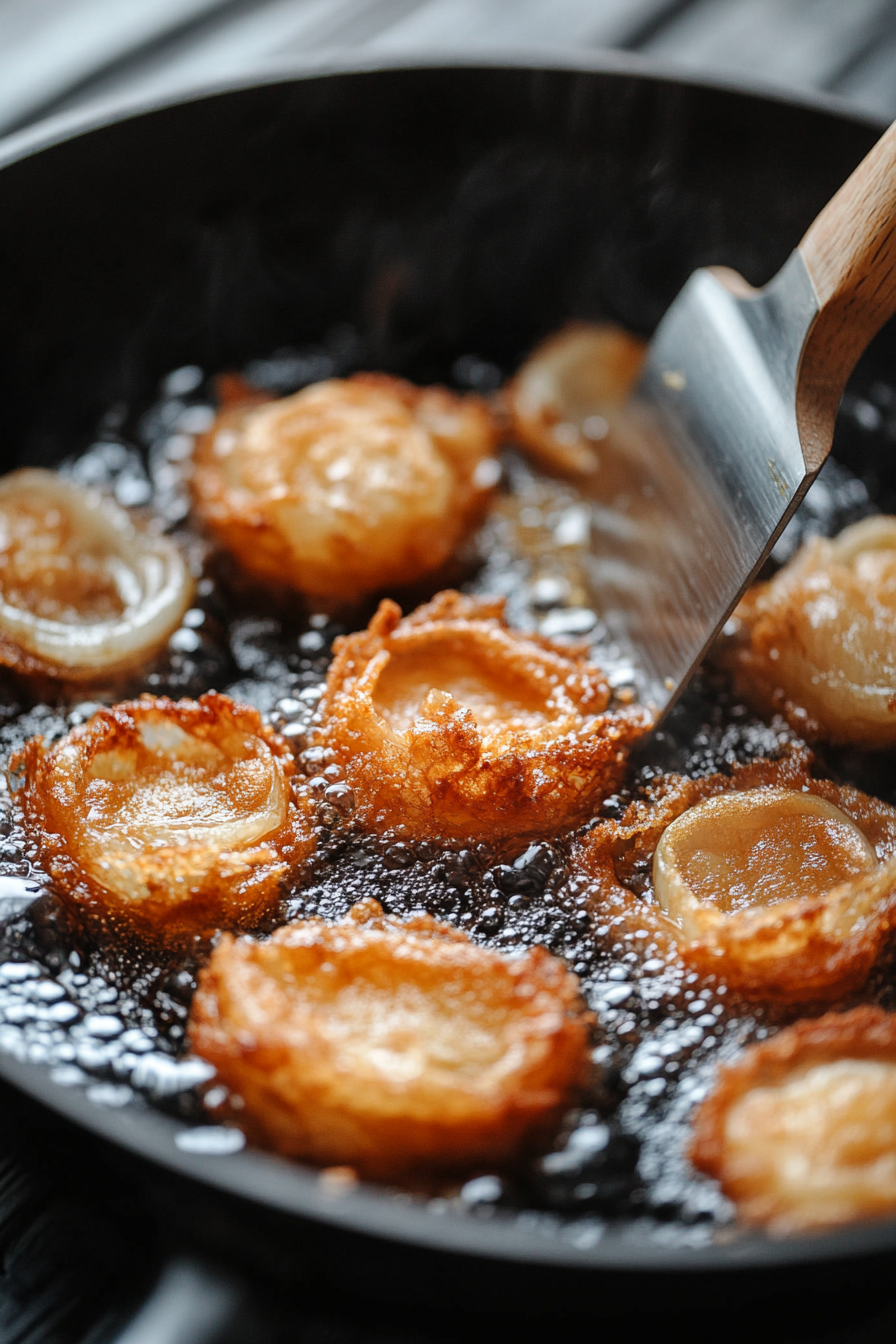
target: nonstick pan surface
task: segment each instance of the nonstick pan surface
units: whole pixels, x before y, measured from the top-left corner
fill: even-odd
[[[694,266],[723,261],[759,284],[779,267],[815,214],[873,143],[879,128],[812,100],[797,103],[645,73],[643,63],[615,58],[581,67],[436,67],[297,72],[155,110],[121,112],[94,125],[61,121],[16,138],[0,153],[0,437],[3,471],[21,463],[52,464],[89,442],[101,413],[113,404],[147,405],[165,371],[192,362],[212,371],[316,338],[333,322],[352,322],[365,334],[371,366],[438,379],[458,354],[473,350],[504,365],[570,317],[609,318],[648,334]],[[313,1172],[255,1151],[203,1156],[177,1146],[184,1125],[152,1109],[108,1110],[52,1082],[47,1071],[0,1054],[0,1077],[52,1110],[154,1166],[250,1205],[268,1207],[310,1232],[321,1227],[457,1255],[578,1270],[678,1271],[792,1266],[896,1250],[896,1220],[785,1242],[742,1236],[694,1247],[630,1224],[588,1244],[531,1222],[434,1213],[369,1186],[329,1196]],[[867,356],[867,368],[887,363],[895,337],[886,329]],[[889,489],[888,464],[875,464]]]

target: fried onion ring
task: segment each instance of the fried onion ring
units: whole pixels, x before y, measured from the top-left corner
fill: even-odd
[[[646,342],[615,325],[573,322],[541,343],[521,367],[506,392],[514,435],[546,467],[579,473],[592,473],[600,467],[601,443],[610,437],[618,411],[624,406],[635,383],[645,355]]]
[[[774,1236],[811,1231],[896,1213],[896,1015],[865,1005],[843,1014],[830,1013],[815,1021],[803,1020],[747,1051],[740,1061],[721,1070],[717,1086],[695,1116],[691,1151],[694,1166],[718,1180],[746,1223],[765,1226]]]
[[[609,687],[600,670],[586,662],[584,653],[509,629],[503,617],[503,603],[444,592],[403,619],[395,602],[383,601],[367,630],[337,639],[321,709],[323,722],[317,741],[329,749],[355,793],[358,817],[367,830],[402,830],[417,838],[540,838],[586,819],[596,800],[614,789],[624,767],[627,745],[649,727],[648,714],[637,709],[608,713]]]
[[[0,479],[0,661],[26,677],[76,683],[80,688],[147,663],[177,627],[193,596],[193,581],[178,548],[166,537],[152,536],[136,526],[127,513],[107,497],[72,484],[52,471],[22,468]]]
[[[696,780],[670,774],[652,784],[645,799],[632,803],[620,822],[600,822],[579,845],[573,862],[596,880],[595,907],[602,915],[620,913],[630,925],[649,929],[664,947],[705,975],[713,974],[748,998],[785,1003],[827,1002],[861,986],[889,940],[896,915],[896,810],[854,789],[811,777],[807,753],[796,752],[781,761],[763,760],[735,768],[730,777],[720,774]],[[643,878],[653,864],[654,890],[651,894]]]
[[[493,454],[498,432],[485,402],[474,396],[460,396],[439,387],[419,388],[403,380],[379,374],[358,374],[348,379],[321,381],[285,399],[225,408],[197,445],[192,485],[197,513],[221,546],[250,578],[276,593],[297,591],[323,604],[349,605],[388,586],[408,585],[442,569],[482,517],[500,473]]]
[[[177,945],[221,927],[252,927],[276,904],[282,879],[312,851],[311,802],[292,798],[289,778],[296,768],[289,744],[263,725],[256,710],[211,691],[196,701],[145,697],[102,710],[49,747],[37,736],[10,760],[10,781],[21,806],[26,829],[61,897],[78,920],[107,934],[135,932],[153,941]]]
[[[736,610],[732,637],[721,645],[721,661],[732,671],[739,692],[763,713],[781,712],[806,740],[822,739],[876,750],[896,744],[896,647],[892,638],[896,614],[896,518],[877,516],[847,527],[836,539],[811,538],[770,582],[753,586]]]
[[[402,921],[385,916],[376,900],[365,899],[337,924],[312,919],[278,929],[268,941],[225,936],[213,953],[193,1001],[189,1031],[192,1050],[216,1066],[217,1078],[242,1100],[232,1116],[254,1141],[287,1155],[325,1165],[350,1165],[366,1176],[389,1179],[434,1170],[460,1170],[507,1161],[546,1142],[586,1071],[589,1017],[582,1010],[576,977],[540,946],[512,959],[471,943],[464,934],[425,915]]]

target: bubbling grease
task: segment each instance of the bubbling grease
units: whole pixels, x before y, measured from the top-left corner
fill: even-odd
[[[152,941],[182,943],[221,927],[253,927],[277,902],[281,882],[314,848],[310,803],[289,789],[295,763],[288,745],[262,724],[256,711],[210,691],[197,702],[149,697],[103,709],[48,748],[35,737],[9,763],[29,836],[38,844],[41,860],[76,919],[113,936],[136,934]]]
[[[834,539],[814,537],[769,582],[752,588],[735,613],[734,634],[721,650],[721,659],[732,671],[739,691],[764,712],[782,712],[803,737],[850,744],[873,750],[886,748],[896,743],[896,650],[892,636],[896,614],[896,518],[878,515],[849,526]]]
[[[190,1022],[190,1042],[241,1102],[233,1117],[257,1141],[282,1153],[326,1165],[347,1165],[368,1176],[391,1178],[505,1162],[545,1144],[586,1073],[588,1029],[575,977],[540,947],[512,960],[471,943],[464,934],[425,915],[403,921],[386,917],[375,900],[357,904],[342,922],[301,921],[280,929],[266,942],[226,937],[214,951],[194,1000]]]
[[[718,1179],[744,1222],[767,1227],[775,1236],[819,1230],[862,1219],[878,1218],[896,1212],[896,1016],[868,1006],[843,1014],[832,1014],[785,1029],[772,1040],[752,1047],[739,1062],[722,1070],[716,1089],[697,1112],[691,1156],[697,1167]]]
[[[482,517],[500,473],[493,455],[497,430],[484,402],[473,396],[460,396],[441,388],[421,388],[385,375],[363,374],[314,384],[287,398],[225,408],[197,446],[192,491],[198,516],[244,574],[275,593],[299,592],[313,602],[346,606],[386,587],[413,583],[442,569]]]
[[[185,561],[174,542],[141,529],[109,498],[69,483],[54,472],[24,468],[0,479],[0,660],[37,683],[68,682],[84,685],[99,682],[149,661],[177,627],[193,596],[194,584]]]

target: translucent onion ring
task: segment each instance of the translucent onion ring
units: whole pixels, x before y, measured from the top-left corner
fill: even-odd
[[[776,760],[760,760],[734,768],[730,776],[719,774],[698,779],[669,774],[654,780],[618,821],[600,821],[575,847],[573,863],[592,879],[591,907],[602,923],[616,916],[631,931],[646,931],[668,961],[681,960],[705,977],[715,976],[746,998],[785,1005],[830,1002],[860,987],[889,944],[896,924],[896,809],[853,788],[812,777],[809,756],[803,749]],[[851,876],[820,893],[808,883],[806,893],[779,891],[773,904],[747,903],[728,912],[711,902],[696,901],[667,915],[660,902],[642,893],[642,883],[667,828],[707,800],[758,790],[775,797],[782,790],[810,794],[838,809],[875,851],[877,866],[854,864]]]
[[[519,632],[506,624],[503,600],[469,597],[448,589],[404,618],[395,602],[384,600],[366,630],[336,639],[316,739],[342,767],[357,799],[356,817],[364,828],[381,833],[391,830],[419,838],[487,839],[498,843],[546,837],[589,817],[596,802],[618,786],[631,744],[650,728],[650,715],[639,708],[609,709],[610,689],[601,670],[587,661],[585,650]]]
[[[506,396],[514,434],[536,459],[549,468],[591,475],[602,465],[605,444],[614,437],[620,410],[628,399],[643,362],[646,342],[615,325],[574,322],[547,338],[530,355],[507,388]]]
[[[184,559],[174,542],[138,528],[127,513],[106,496],[74,485],[50,471],[28,467],[0,479],[0,660],[26,675],[41,674],[66,681],[87,682],[147,661],[165,642],[191,602],[194,584]],[[106,587],[119,611],[103,619],[79,618],[77,584],[91,579]],[[48,581],[64,572],[71,579],[71,618],[55,619],[39,612]],[[37,525],[25,539],[14,537],[17,510],[21,516],[29,514]],[[17,564],[25,579],[17,585],[25,600],[10,601],[8,576]],[[40,532],[40,509],[47,522],[45,535]],[[28,607],[28,577],[33,595],[32,607]],[[53,551],[54,532],[63,546]]]
[[[257,710],[210,691],[197,701],[147,697],[103,709],[51,745],[33,737],[10,761],[10,786],[20,807],[27,833],[71,918],[106,941],[112,935],[181,947],[220,928],[253,928],[276,907],[282,882],[302,864],[315,847],[311,797],[290,787],[295,768],[291,745],[263,724]]]
[[[821,896],[848,879],[877,871],[878,861],[873,847],[857,825],[831,801],[807,791],[770,787],[717,794],[687,809],[663,832],[653,858],[653,884],[660,905],[690,939],[701,939],[738,909],[766,907],[780,900]],[[794,851],[803,858],[794,872]]]

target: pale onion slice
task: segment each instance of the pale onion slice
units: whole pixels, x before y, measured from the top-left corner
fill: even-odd
[[[31,468],[16,471],[0,480],[0,660],[28,674],[41,673],[65,680],[86,681],[146,660],[158,650],[177,627],[193,596],[193,582],[184,558],[174,542],[138,528],[127,513],[105,495],[78,487],[51,471]]]
[[[603,455],[601,445],[610,438],[617,412],[626,404],[643,362],[646,342],[613,324],[594,324],[579,322],[570,324],[538,346],[510,384],[507,392],[514,432],[521,442],[550,467],[589,473],[598,469]]]
[[[708,905],[723,916],[788,900],[818,898],[847,881],[873,871],[879,866],[875,851],[861,830],[836,805],[817,795],[780,787],[719,794],[689,809],[666,828],[656,848],[653,865],[654,887],[658,902],[689,938],[699,938],[705,931],[705,912]]]

